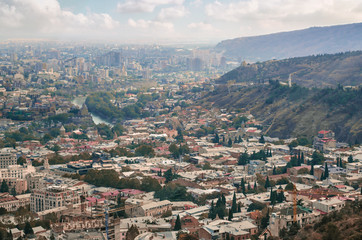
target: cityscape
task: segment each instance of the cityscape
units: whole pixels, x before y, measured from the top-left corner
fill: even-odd
[[[0,1],[0,15],[16,20],[12,29],[5,19],[0,27],[6,33],[0,40],[0,239],[71,240],[75,239],[114,240],[200,240],[361,239],[362,177],[362,29],[361,17],[347,14],[344,22],[326,21],[322,27],[301,24],[289,25],[281,19],[283,29],[273,27],[230,35],[231,24],[220,30],[227,18],[253,19],[254,10],[248,9],[248,14],[230,11],[235,7],[245,7],[243,1],[212,2],[204,1],[119,1],[115,11],[127,15],[129,28],[142,23],[142,30],[129,33],[129,39],[110,33],[122,24],[122,19],[110,14],[95,12],[94,8],[107,9],[92,1],[78,4],[89,8],[87,14],[74,13],[84,8],[68,1],[51,1],[42,4],[35,1]],[[194,21],[199,10],[205,6],[206,12],[199,16],[215,20],[202,24],[188,24],[188,29],[195,29],[195,38],[188,36],[175,19]],[[64,36],[47,28],[36,28],[37,21],[31,17],[48,16],[55,28],[64,27]],[[178,32],[173,38],[152,28],[162,23]],[[99,19],[115,27],[106,32],[107,27],[92,29]],[[155,14],[159,14],[152,20],[132,19],[138,14]],[[73,31],[59,23],[56,19],[74,21]],[[338,16],[331,15],[330,19],[342,18],[345,10],[341,8]],[[77,25],[82,17],[92,26]],[[28,18],[34,28],[33,32],[23,20]],[[322,10],[310,3],[310,7],[315,13]],[[202,27],[214,33],[214,37],[204,33]],[[223,12],[229,16],[216,16],[217,9]],[[191,39],[175,39],[182,33]],[[33,15],[24,10],[25,5],[34,11]],[[278,4],[266,8],[280,10]],[[37,3],[43,15],[34,10]],[[142,31],[152,35],[141,38]],[[166,16],[176,22],[166,22]],[[264,12],[260,7],[255,14]],[[260,1],[247,0],[252,4]]]

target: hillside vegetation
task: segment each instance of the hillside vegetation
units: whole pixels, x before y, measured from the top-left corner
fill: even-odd
[[[248,61],[262,61],[274,59],[279,59],[312,55],[317,54],[334,53],[358,50],[362,50],[362,23],[357,23],[353,24],[341,25],[325,27],[314,27],[306,29],[294,31],[277,33],[265,35],[239,38],[221,41],[215,48],[217,51],[224,52],[224,55],[229,58],[240,59]]]
[[[362,89],[355,90],[345,89],[341,86],[336,88],[314,89],[310,89],[296,85],[294,85],[290,88],[281,84],[277,81],[270,81],[269,84],[247,87],[232,88],[229,94],[227,86],[222,85],[215,89],[215,91],[208,94],[201,100],[204,105],[210,108],[214,106],[222,108],[239,109],[246,112],[249,111],[259,120],[263,122],[265,134],[274,137],[278,137],[282,138],[302,136],[311,137],[316,135],[319,130],[326,129],[332,129],[336,134],[337,140],[351,143],[362,142]]]
[[[350,85],[362,85],[362,51],[357,51],[353,52],[349,52],[336,54],[329,54],[312,56],[270,61],[252,64],[244,64],[237,68],[227,73],[215,82],[222,84],[224,84],[230,81],[235,81],[238,83],[263,83],[269,80],[277,80],[287,82],[290,74],[292,74],[292,82],[302,86],[322,88],[325,87],[334,87],[340,84],[345,86]]]
[[[348,203],[345,207],[338,212],[333,212],[333,213],[323,217],[320,222],[316,223],[313,225],[308,225],[300,230],[295,236],[291,238],[285,237],[282,239],[287,239],[304,240],[308,239],[315,240],[323,239],[327,240],[337,240],[342,239],[357,240],[362,239],[362,201],[358,202],[352,202]]]

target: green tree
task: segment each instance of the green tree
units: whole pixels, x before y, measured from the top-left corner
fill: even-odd
[[[141,190],[149,192],[156,191],[158,191],[162,189],[161,185],[159,183],[156,179],[149,177],[145,177],[142,179]]]
[[[9,188],[8,185],[5,180],[3,180],[0,188],[0,192],[4,193],[5,192],[9,192]]]
[[[142,145],[138,147],[135,150],[135,155],[138,156],[152,157],[156,155],[155,154],[153,147],[152,149],[152,146],[148,145]]]
[[[167,183],[173,180],[173,176],[174,176],[171,168],[168,169],[168,170],[164,172],[164,176],[166,180],[166,184]]]
[[[353,163],[354,162],[353,157],[351,154],[348,158],[348,163]]]
[[[265,189],[266,189],[270,187],[270,183],[268,175],[265,182],[265,187],[264,185]]]
[[[174,231],[178,231],[181,230],[181,222],[180,217],[178,214],[175,222]]]
[[[292,183],[288,183],[285,188],[285,190],[289,191],[294,190],[294,184]]]
[[[241,190],[244,195],[246,194],[245,183],[244,178],[242,178],[241,181]]]
[[[247,152],[246,151],[240,155],[238,161],[238,165],[243,165],[243,166],[248,164],[249,162],[249,156]]]
[[[237,211],[237,204],[236,197],[236,193],[234,192],[233,196],[232,205],[231,209],[233,213],[236,213]]]
[[[329,178],[329,172],[327,163],[325,163],[325,167],[324,176],[325,179]]]
[[[215,133],[215,137],[213,139],[213,143],[219,143],[220,139],[218,133]]]
[[[17,160],[17,164],[20,165],[24,165],[26,162],[26,158],[25,158],[22,156],[20,156]]]
[[[29,222],[27,221],[26,221],[24,229],[24,234],[27,235],[33,235],[34,233],[34,232]]]
[[[10,194],[14,196],[18,195],[17,194],[16,191],[15,186],[11,188]]]
[[[212,220],[216,218],[216,213],[214,203],[214,201],[212,201],[210,207],[208,217],[212,219]]]
[[[233,217],[233,213],[232,209],[229,209],[228,214],[228,221],[232,221]]]
[[[310,175],[314,176],[314,165],[312,162],[310,173]]]
[[[174,158],[176,159],[179,158],[180,154],[180,153],[179,149],[175,143],[172,143],[171,145],[170,143],[169,150]]]
[[[265,141],[264,136],[262,134],[259,140],[259,143],[263,143],[264,145]]]
[[[228,143],[228,147],[231,147],[232,145],[232,140],[233,139],[229,138]]]
[[[0,216],[6,214],[7,212],[7,211],[4,207],[0,207]]]
[[[314,151],[312,155],[312,162],[314,165],[318,165],[322,164],[325,159],[323,154],[317,151]]]

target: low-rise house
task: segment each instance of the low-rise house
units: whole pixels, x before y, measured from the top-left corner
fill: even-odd
[[[317,201],[313,202],[313,208],[314,208],[324,213],[328,213],[339,210],[345,206],[345,202],[341,200],[334,198],[332,199],[328,199],[320,201]]]

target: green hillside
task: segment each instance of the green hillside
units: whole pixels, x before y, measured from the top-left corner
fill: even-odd
[[[277,80],[287,82],[290,74],[292,74],[291,78],[292,82],[302,86],[322,88],[325,87],[335,87],[339,84],[346,86],[350,85],[355,86],[362,84],[362,51],[357,51],[353,52],[349,52],[336,54],[329,54],[313,56],[286,59],[282,60],[275,60],[252,64],[244,64],[237,68],[227,73],[215,82],[222,84],[231,81],[235,81],[238,83],[244,83],[248,84],[253,83],[264,83],[270,80]]]
[[[231,87],[230,94],[226,85],[222,85],[218,87],[212,92],[208,94],[201,100],[204,105],[208,107],[216,106],[221,108],[238,109],[251,112],[255,117],[263,122],[265,134],[274,137],[279,137],[284,138],[291,137],[304,136],[311,137],[316,135],[319,130],[324,129],[330,129],[334,131],[338,140],[351,143],[362,142],[362,89],[345,89],[340,86],[336,88],[314,89],[310,89],[294,85],[290,88],[288,86],[282,85],[277,81],[271,81],[267,84],[248,87]]]

